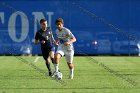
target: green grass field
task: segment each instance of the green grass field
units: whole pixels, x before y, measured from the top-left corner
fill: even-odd
[[[0,93],[140,93],[140,58],[138,57],[118,57],[102,56],[76,57],[74,58],[75,70],[75,76],[73,80],[69,80],[68,78],[68,74],[69,70],[64,58],[62,58],[60,63],[59,66],[60,69],[63,74],[63,79],[62,81],[58,81],[53,79],[46,75],[45,76],[45,71],[47,74],[47,69],[45,66],[43,58],[42,59],[41,55],[37,62],[34,62],[34,61],[36,57],[35,56],[31,57],[25,56],[26,57],[17,56],[19,57],[11,56],[0,56]],[[54,69],[53,65],[51,65],[53,69],[54,71]]]

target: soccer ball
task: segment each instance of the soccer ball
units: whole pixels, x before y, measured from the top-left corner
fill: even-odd
[[[55,72],[52,77],[54,77],[56,79],[61,80],[63,75],[62,74],[61,72]]]

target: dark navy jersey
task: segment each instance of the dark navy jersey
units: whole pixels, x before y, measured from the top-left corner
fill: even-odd
[[[43,31],[41,28],[40,30],[36,32],[35,39],[40,41],[42,47],[45,47],[43,46],[48,47],[53,47],[53,44],[51,36],[52,35],[52,31],[48,26],[46,31]],[[45,42],[43,45],[41,42],[43,39]]]

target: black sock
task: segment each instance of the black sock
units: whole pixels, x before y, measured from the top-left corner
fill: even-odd
[[[52,63],[54,64],[54,58],[51,58]]]
[[[51,70],[50,63],[46,63],[46,65],[48,69],[49,72],[51,72]]]

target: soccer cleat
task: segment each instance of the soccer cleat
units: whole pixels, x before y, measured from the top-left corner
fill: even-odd
[[[73,79],[73,75],[71,74],[69,77],[69,79]]]
[[[52,77],[55,77],[56,73],[57,72],[53,72],[52,75]]]
[[[54,77],[55,77],[56,72],[53,72],[51,76]],[[60,70],[57,71],[60,72]]]
[[[61,72],[59,69],[58,72]]]
[[[53,76],[54,74],[56,71],[55,71],[52,73]],[[57,71],[59,72],[61,71],[59,70]]]
[[[49,72],[49,76],[52,76],[53,75],[51,71]]]
[[[54,72],[52,76],[52,78],[59,80],[61,80],[63,76],[61,72]]]

